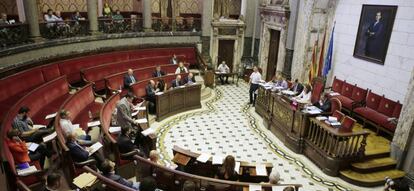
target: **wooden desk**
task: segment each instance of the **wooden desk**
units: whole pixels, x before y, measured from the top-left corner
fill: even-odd
[[[163,94],[156,96],[156,109],[157,121],[160,121],[168,117],[176,114],[182,112],[194,109],[201,108],[201,84],[195,84],[193,85],[189,85],[182,88],[177,88],[165,91]]]
[[[214,177],[218,170],[221,165],[213,165],[211,157],[206,163],[202,163],[196,160],[201,154],[193,152],[189,150],[186,150],[177,146],[173,146],[173,155],[181,155],[185,156],[189,158],[189,162],[185,165],[179,165],[179,168],[188,173],[209,177]],[[256,175],[256,163],[251,163],[243,161],[237,161],[240,162],[239,177],[239,182],[252,182],[254,183],[267,182],[269,181],[268,177],[273,167],[272,163],[261,163],[266,165],[267,175],[263,176]]]
[[[237,87],[238,86],[239,76],[238,78],[238,73],[234,72],[230,73],[220,73],[216,71],[215,73],[214,71],[215,77],[216,78],[221,76],[226,77],[232,77],[232,81],[233,85],[235,82]],[[235,77],[237,78],[235,81]]]

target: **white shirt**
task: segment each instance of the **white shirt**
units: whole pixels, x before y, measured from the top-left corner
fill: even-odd
[[[221,73],[229,73],[230,69],[226,64],[220,64],[218,68],[218,69],[220,72]]]
[[[304,89],[299,95],[295,97],[298,102],[303,103],[310,103],[311,99],[311,91],[310,91],[307,93],[305,93]]]
[[[72,133],[73,131],[74,133],[74,129],[75,129],[71,121],[67,119],[60,119],[60,125],[65,135],[66,136]]]
[[[178,67],[175,72],[175,74],[180,74],[181,72],[180,67]],[[186,67],[184,65],[183,69],[186,71],[183,73],[188,73],[188,71]]]
[[[252,84],[259,84],[261,80],[261,74],[258,72],[253,72],[250,76],[250,80]]]

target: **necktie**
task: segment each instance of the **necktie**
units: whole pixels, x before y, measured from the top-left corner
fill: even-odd
[[[130,76],[131,82],[134,83],[135,83],[135,80],[133,76]]]

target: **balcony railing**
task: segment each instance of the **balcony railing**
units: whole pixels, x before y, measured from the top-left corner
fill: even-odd
[[[0,48],[3,48],[16,45],[28,43],[32,42],[29,38],[29,32],[28,25],[19,23],[17,24],[12,24],[0,25]]]
[[[197,18],[189,17],[186,18],[180,17],[173,19],[167,17],[165,18],[153,18],[152,21],[152,29],[155,31],[159,32],[163,32],[167,31],[168,32],[183,31],[194,32],[201,31],[201,19]]]
[[[143,19],[141,18],[131,18],[117,19],[105,18],[101,18],[98,20],[99,24],[99,31],[105,33],[115,33],[136,32],[142,32],[143,30]]]
[[[89,35],[89,21],[87,20],[81,20],[77,21],[73,20],[64,20],[66,21],[45,22],[40,23],[40,29],[42,37],[47,39],[51,39],[68,38],[73,37],[84,36]]]

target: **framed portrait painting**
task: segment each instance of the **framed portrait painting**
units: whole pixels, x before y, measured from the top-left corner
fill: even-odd
[[[362,59],[380,64],[384,64],[390,39],[397,10],[397,6],[381,5],[363,5],[361,13],[355,46],[354,51],[354,57]]]

